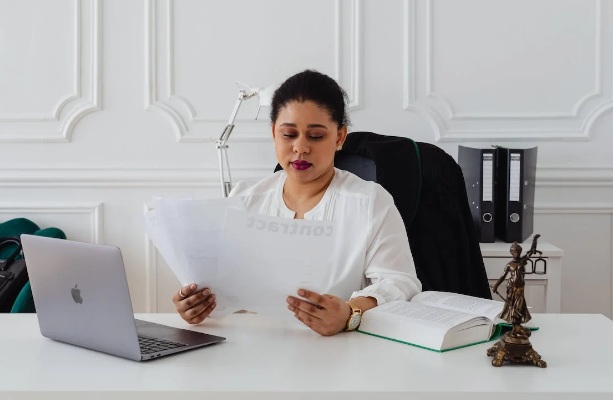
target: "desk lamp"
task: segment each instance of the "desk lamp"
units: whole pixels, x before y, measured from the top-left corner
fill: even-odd
[[[227,157],[228,141],[234,127],[234,122],[242,102],[255,97],[259,97],[259,107],[255,119],[257,119],[262,106],[270,106],[272,98],[272,88],[253,88],[239,82],[236,82],[239,90],[239,94],[228,122],[221,135],[216,142],[216,146],[218,150],[218,157],[223,197],[227,197],[231,191],[232,185],[229,162]]]

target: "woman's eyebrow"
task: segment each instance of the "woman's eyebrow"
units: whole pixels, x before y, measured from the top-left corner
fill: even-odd
[[[324,125],[320,124],[311,124],[307,125],[307,128],[321,128],[326,129],[328,128]],[[281,123],[279,126],[287,127],[291,127],[296,128],[298,124],[286,122],[285,123]]]

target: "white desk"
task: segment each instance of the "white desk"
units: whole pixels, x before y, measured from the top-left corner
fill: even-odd
[[[444,353],[437,353],[357,333],[344,333],[331,337],[322,337],[297,325],[291,329],[254,314],[232,315],[221,322],[211,321],[195,329],[228,337],[224,343],[168,357],[140,363],[60,343],[41,337],[35,315],[19,314],[0,314],[0,399],[7,399],[141,399],[311,399],[488,399],[613,399],[613,322],[602,315],[537,314],[532,321],[542,328],[533,334],[531,343],[549,365],[545,369],[529,366],[492,367],[486,351],[492,342]],[[136,317],[182,327],[186,326],[177,316],[170,314],[143,314]]]

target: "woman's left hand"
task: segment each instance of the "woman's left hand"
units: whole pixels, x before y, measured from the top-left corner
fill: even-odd
[[[342,299],[336,296],[328,294],[321,295],[304,289],[298,289],[298,295],[304,299],[292,296],[287,296],[288,309],[293,312],[298,319],[314,331],[324,336],[330,336],[342,331],[345,327],[351,313],[351,309],[347,303]]]

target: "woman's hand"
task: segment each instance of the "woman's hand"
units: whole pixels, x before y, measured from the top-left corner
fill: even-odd
[[[197,284],[192,284],[181,288],[178,292],[173,295],[172,300],[175,305],[177,311],[184,320],[191,324],[200,324],[213,311],[216,306],[215,295],[213,295],[208,287],[197,291]]]
[[[304,289],[300,289],[297,294],[306,300],[291,296],[287,296],[288,309],[293,312],[298,319],[314,331],[324,336],[330,336],[342,331],[345,327],[351,313],[351,307],[342,299],[336,296],[328,294],[321,295]]]

